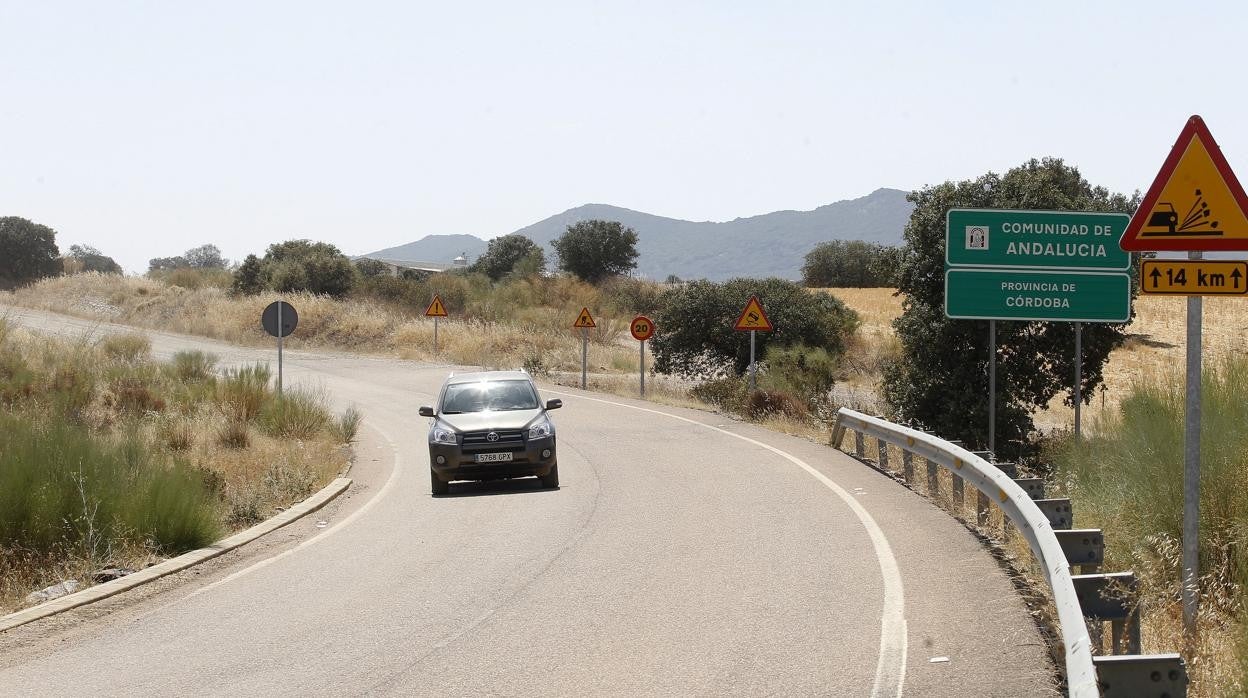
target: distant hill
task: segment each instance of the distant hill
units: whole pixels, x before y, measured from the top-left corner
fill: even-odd
[[[683,279],[724,280],[738,276],[800,278],[804,255],[821,242],[832,240],[862,240],[889,245],[901,244],[903,229],[914,207],[905,199],[906,192],[894,189],[878,189],[865,197],[824,205],[812,211],[781,211],[724,222],[697,222],[668,218],[603,204],[582,205],[515,231],[545,246],[550,260],[555,260],[550,244],[572,224],[589,219],[615,220],[638,233],[638,272],[659,281],[673,274]],[[487,243],[471,235],[429,236],[413,243],[368,254],[364,256],[403,260],[444,261],[466,251],[471,260],[485,250]]]
[[[466,234],[455,234],[451,235],[431,235],[407,244],[361,255],[365,257],[390,260],[431,262],[448,264],[456,257],[463,254],[470,260],[474,260],[487,249],[487,242],[475,236]]]

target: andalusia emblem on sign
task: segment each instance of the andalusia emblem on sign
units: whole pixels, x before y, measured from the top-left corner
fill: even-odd
[[[1200,116],[1191,116],[1120,240],[1120,248],[1126,251],[1193,251],[1248,250],[1248,197]]]

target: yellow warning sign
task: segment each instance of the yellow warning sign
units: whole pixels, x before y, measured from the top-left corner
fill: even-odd
[[[1248,197],[1201,118],[1193,115],[1188,122],[1121,239],[1120,248],[1129,251],[1161,251],[1248,250]]]
[[[595,328],[596,326],[594,320],[586,307],[583,307],[578,317],[573,326],[575,328]]]
[[[743,331],[772,331],[773,327],[756,296],[752,296],[734,325],[734,330]]]
[[[1141,292],[1145,294],[1172,295],[1248,295],[1248,262],[1235,260],[1143,260],[1141,267]]]
[[[439,296],[435,294],[435,295],[425,312],[425,316],[430,317],[447,317],[448,314],[444,305]]]

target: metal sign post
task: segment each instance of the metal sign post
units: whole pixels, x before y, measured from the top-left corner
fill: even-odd
[[[756,366],[755,343],[757,331],[773,331],[773,327],[757,297],[752,295],[734,325],[734,331],[750,331],[749,384],[749,388],[752,392],[756,389]]]
[[[750,330],[750,346],[749,369],[749,390],[753,392],[756,388],[756,372],[755,345],[756,330]]]
[[[298,314],[293,306],[283,301],[278,300],[268,305],[262,313],[261,322],[263,329],[272,336],[277,337],[278,361],[278,368],[276,390],[278,398],[282,398],[283,390],[283,363],[284,337],[292,333],[298,325]]]
[[[279,400],[282,398],[283,388],[283,337],[280,330],[277,337],[278,359],[277,390],[277,396]],[[282,325],[282,306],[285,304],[279,302],[277,306],[277,321],[279,329]]]
[[[588,336],[588,329],[597,327],[587,307],[583,307],[572,327],[581,329],[582,350],[581,390],[587,389],[587,358]]]
[[[653,336],[655,332],[655,326],[653,321],[649,318],[643,315],[639,315],[633,319],[630,325],[630,331],[633,337],[639,341],[640,347],[640,397],[645,398],[645,342]]]
[[[433,345],[433,352],[436,356],[438,352],[438,324],[439,318],[448,316],[446,308],[439,295],[435,294],[425,312],[425,317],[432,317],[434,322]]]
[[[990,357],[989,368],[989,414],[988,437],[988,450],[995,455],[996,451],[995,446],[996,388],[996,369],[997,359],[996,342],[996,320],[989,320],[989,353]]]
[[[1202,353],[1203,296],[1190,296],[1187,301],[1186,395],[1184,435],[1184,459],[1183,560],[1182,589],[1184,626],[1189,642],[1195,642],[1199,596],[1199,516]],[[1202,259],[1201,251],[1189,252],[1189,258],[1195,260]]]
[[[1082,376],[1082,323],[1074,322],[1075,336],[1075,367],[1074,390],[1074,432],[1076,440],[1081,440],[1081,420],[1082,388],[1081,384]]]
[[[645,398],[645,341],[639,341],[640,349],[640,397]]]

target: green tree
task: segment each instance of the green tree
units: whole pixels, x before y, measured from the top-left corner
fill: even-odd
[[[263,278],[263,267],[260,259],[255,254],[249,254],[234,273],[231,288],[231,294],[238,296],[255,295],[264,290],[265,286]]]
[[[545,270],[545,258],[544,251],[528,237],[518,234],[510,234],[495,238],[489,241],[487,249],[471,267],[472,271],[483,273],[495,282],[516,271],[523,271],[525,276],[540,273]],[[516,269],[523,263],[523,270]]]
[[[174,256],[176,257],[152,258],[149,262],[149,274],[153,272],[170,271],[177,269],[189,268],[190,264],[184,256]]]
[[[56,232],[51,228],[20,217],[0,217],[0,287],[12,287],[22,285],[41,278],[57,275],[61,270],[60,253],[55,242]]]
[[[266,287],[278,292],[306,291],[310,293],[341,297],[349,292],[354,284],[355,272],[350,260],[331,244],[306,240],[293,240],[270,245],[262,262],[262,278]]]
[[[74,260],[77,271],[122,274],[124,269],[110,257],[106,256],[99,250],[91,246],[81,245],[71,245],[67,260]],[[70,271],[67,266],[66,271]]]
[[[559,268],[587,282],[595,284],[609,277],[624,274],[635,268],[638,255],[636,250],[637,232],[615,221],[587,220],[568,226],[564,234],[552,242],[559,259]]]
[[[847,287],[860,288],[893,286],[895,281],[895,266],[890,266],[897,258],[896,249],[858,240],[851,241],[835,240],[819,244],[806,255],[802,271],[804,284],[809,287]]]
[[[695,281],[668,290],[663,297],[663,305],[655,317],[656,335],[652,342],[655,372],[694,377],[705,377],[729,374],[742,375],[749,366],[749,332],[735,331],[733,326],[751,296],[757,296],[774,328],[773,332],[758,332],[756,338],[756,359],[767,355],[769,348],[802,344],[823,349],[835,357],[843,353],[848,338],[858,326],[858,315],[833,296],[810,292],[797,283],[777,278],[762,279],[735,279],[722,284],[703,280]]]
[[[1138,195],[1132,198],[1090,185],[1075,168],[1058,159],[1029,160],[1001,176],[991,173],[970,181],[948,182],[913,192],[908,198],[917,205],[904,232],[906,245],[898,286],[903,296],[903,314],[893,323],[902,347],[902,359],[884,370],[883,395],[898,419],[917,422],[941,436],[980,446],[987,445],[988,399],[988,321],[949,320],[943,313],[946,212],[951,208],[986,208],[1131,212],[1138,206]],[[1004,444],[1025,439],[1034,428],[1032,415],[1060,393],[1067,392],[1066,403],[1073,404],[1073,324],[1066,322],[998,322],[997,440],[999,452]],[[1088,402],[1103,378],[1103,366],[1110,352],[1125,340],[1125,324],[1085,323],[1083,331],[1083,397]]]
[[[355,268],[362,278],[372,278],[384,276],[391,276],[390,266],[385,263],[375,259],[366,257],[362,257],[354,260]]]
[[[207,244],[187,250],[182,257],[186,260],[187,266],[197,269],[225,269],[228,265],[228,261],[222,256],[218,247],[212,244]]]

